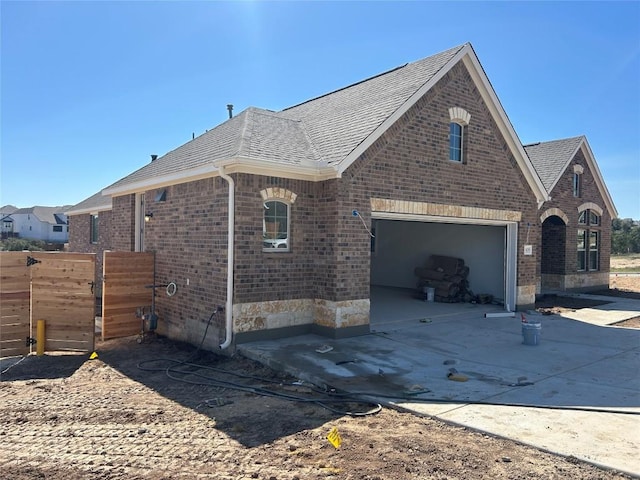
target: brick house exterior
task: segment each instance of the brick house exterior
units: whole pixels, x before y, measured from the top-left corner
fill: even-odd
[[[103,251],[114,249],[113,244],[116,237],[113,232],[112,211],[112,199],[104,196],[99,192],[75,205],[65,212],[69,222],[69,251],[80,253],[91,253],[96,254],[95,291],[98,301],[102,295]],[[92,232],[93,224],[97,219],[97,232]]]
[[[608,288],[611,247],[611,222],[615,212],[615,207],[603,181],[593,154],[585,137],[581,136],[524,146],[537,170],[543,173],[541,177],[552,198],[540,208],[539,222],[542,227],[540,273],[540,290],[571,290],[576,291]],[[592,232],[596,235],[595,264],[589,265],[589,244],[583,251],[577,252],[579,240],[585,241],[578,232]],[[589,213],[595,214],[597,225],[591,225]],[[574,191],[574,177],[579,176],[578,191]],[[580,255],[585,265],[578,264]]]
[[[469,43],[278,112],[250,108],[103,190],[113,201],[110,227],[112,249],[155,251],[157,284],[176,282],[176,295],[157,297],[158,331],[173,338],[199,344],[207,330],[206,347],[312,332],[339,338],[369,332],[371,286],[408,287],[413,283],[413,263],[451,248],[468,261],[478,289],[493,288],[509,310],[531,308],[542,285],[541,277],[557,270],[567,277],[576,264],[571,231],[564,232],[564,265],[558,269],[553,256],[562,235],[544,227],[544,212],[557,208],[575,215],[576,204],[562,204],[567,184],[559,181],[552,196],[514,131]],[[597,171],[586,161],[583,180],[583,201],[596,203],[602,207],[600,274],[608,273],[610,220],[615,211],[612,203],[594,196],[594,182],[606,191]],[[269,235],[268,210],[285,205],[288,229],[283,241]],[[461,161],[450,160],[452,123],[460,124]],[[494,261],[487,270],[481,263],[488,255]],[[211,314],[224,305],[224,316]],[[143,215],[153,214],[147,223]]]

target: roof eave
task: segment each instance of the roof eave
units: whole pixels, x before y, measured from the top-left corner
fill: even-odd
[[[286,164],[275,162],[271,162],[259,159],[246,157],[234,157],[232,158],[220,160],[215,162],[216,167],[224,167],[226,173],[242,173],[266,176],[275,176],[285,178],[316,182],[340,177],[335,168],[324,163],[301,165]]]
[[[76,209],[71,209],[63,213],[69,217],[70,216],[86,214],[94,214],[106,211],[112,210],[112,204],[111,203],[107,204],[104,204],[96,206]]]
[[[206,164],[206,165],[173,173],[145,179],[144,180],[131,182],[120,186],[114,186],[108,187],[102,190],[102,195],[115,197],[130,194],[145,192],[145,191],[178,184],[185,183],[215,176],[218,174],[218,168],[211,163]]]
[[[341,175],[368,149],[428,91],[469,51],[470,45],[466,43],[449,61],[412,95],[393,113],[388,117],[338,164],[338,174]]]
[[[585,158],[594,177],[597,186],[608,210],[612,218],[616,218],[618,216],[618,212],[608,189],[606,186],[605,182],[586,137],[583,137],[583,140],[579,148],[582,148]]]
[[[543,203],[550,200],[549,194],[537,173],[504,110],[477,57],[471,46],[467,46],[463,60],[487,107],[490,111],[497,125],[535,196],[539,209]]]
[[[451,70],[459,61],[463,61],[489,109],[523,173],[537,200],[538,208],[550,198],[541,180],[538,176],[501,105],[471,45],[467,43],[435,74],[410,97],[391,115],[383,122],[339,164],[338,172],[340,176],[370,147],[425,94]]]

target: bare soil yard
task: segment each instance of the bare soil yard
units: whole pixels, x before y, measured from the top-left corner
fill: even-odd
[[[369,415],[354,416],[339,412],[365,413],[373,408],[370,404],[341,401],[241,357],[223,357],[159,337],[151,337],[140,345],[134,337],[97,343],[98,358],[90,360],[88,355],[63,355],[29,356],[3,372],[0,381],[0,477],[14,480],[141,479],[251,479],[274,480],[356,479],[360,480],[413,479],[623,479],[627,476],[464,428],[388,408]],[[612,277],[610,295],[640,295],[640,277]],[[326,436],[335,427],[342,441],[338,449],[331,445]],[[562,306],[559,297],[544,308],[581,308],[586,305]]]
[[[132,338],[97,343],[98,359],[89,360],[88,355],[47,355],[43,357],[28,357],[4,373],[0,385],[0,471],[3,479],[31,480],[120,479],[262,479],[266,480],[319,479],[546,479],[620,479],[629,477],[568,458],[560,457],[509,441],[388,408],[372,415],[352,416],[335,411],[366,412],[373,407],[367,403],[334,403],[326,396],[258,364],[239,357],[227,358],[207,352],[195,352],[195,348],[155,336],[140,345]],[[339,448],[332,446],[326,437],[334,426],[343,440]],[[262,395],[265,393],[290,395],[298,400]],[[175,363],[188,359],[192,364]],[[316,401],[301,401],[302,396]],[[231,376],[228,371],[244,376]]]

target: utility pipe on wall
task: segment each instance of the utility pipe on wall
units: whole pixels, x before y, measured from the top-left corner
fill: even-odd
[[[234,243],[235,213],[235,184],[233,179],[225,173],[223,165],[219,169],[220,176],[229,184],[228,203],[228,247],[227,270],[227,281],[226,316],[225,326],[226,332],[226,337],[224,342],[219,345],[220,349],[226,349],[231,345],[233,332],[233,290],[234,260]]]

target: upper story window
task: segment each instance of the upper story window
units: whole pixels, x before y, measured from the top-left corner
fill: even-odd
[[[450,120],[449,127],[449,160],[455,162],[464,163],[466,159],[465,158],[464,143],[465,145],[465,132],[470,120],[470,115],[467,111],[460,107],[453,107],[449,109]]]
[[[573,196],[576,197],[581,197],[581,182],[582,184],[581,178],[582,174],[576,173],[574,173],[573,178]]]
[[[98,230],[99,218],[97,214],[93,215],[94,214],[90,215],[90,242],[94,244],[98,244]]]
[[[454,122],[450,123],[449,142],[449,159],[452,161],[462,162],[463,158],[463,127],[457,123]]]
[[[53,232],[62,232],[63,230],[63,229],[61,225],[54,225],[53,228]]]
[[[585,169],[580,165],[574,165],[573,182],[572,188],[573,192],[573,196],[578,198],[582,196],[582,175]]]

